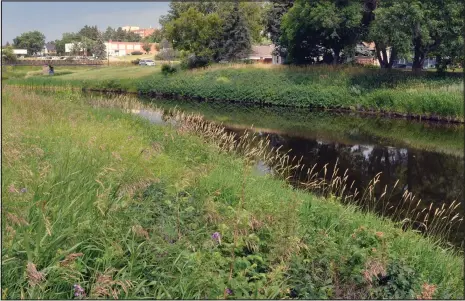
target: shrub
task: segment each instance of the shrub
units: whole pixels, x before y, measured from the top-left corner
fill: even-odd
[[[140,61],[140,59],[135,59],[137,60],[132,60],[131,63],[135,65],[138,65]]]
[[[171,65],[167,64],[163,64],[161,68],[161,70],[162,74],[167,75],[177,72],[177,68]]]
[[[140,51],[135,51],[131,52],[131,55],[140,55],[144,54]]]
[[[210,62],[208,58],[202,56],[198,56],[191,54],[193,55],[190,55],[186,58],[182,60],[181,64],[183,68],[188,69],[192,69],[206,67],[208,66]]]

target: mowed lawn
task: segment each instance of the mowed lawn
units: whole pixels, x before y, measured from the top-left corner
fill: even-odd
[[[83,70],[77,70],[69,74],[64,75],[60,76],[60,79],[65,80],[88,80],[92,79],[101,80],[111,80],[132,78],[138,78],[151,75],[160,71],[160,66],[140,66],[136,65],[134,66],[125,66],[95,67],[91,69]],[[59,66],[57,69],[59,72]]]

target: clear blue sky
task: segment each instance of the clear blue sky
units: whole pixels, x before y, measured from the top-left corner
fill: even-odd
[[[167,13],[169,6],[169,2],[3,2],[1,14],[2,16],[2,46],[8,41],[11,43],[14,38],[24,32],[37,30],[43,33],[46,37],[46,41],[49,41],[61,38],[62,32],[76,32],[85,25],[93,26],[97,25],[100,30],[105,30],[107,26],[115,27],[113,28],[127,25],[138,26],[142,28],[155,27],[159,27],[159,17]]]

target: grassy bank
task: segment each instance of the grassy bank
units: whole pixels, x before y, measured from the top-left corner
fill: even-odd
[[[137,92],[137,83],[143,78],[159,72],[161,66],[133,66],[101,66],[97,67],[81,66],[65,66],[55,68],[55,76],[42,75],[41,67],[24,66],[16,67],[8,67],[5,73],[9,84],[36,87],[60,87],[64,88],[68,87],[119,91]]]
[[[410,115],[435,116],[457,118],[463,121],[463,82],[460,76],[451,76],[442,78],[430,73],[424,73],[420,75],[399,71],[373,70],[361,68],[345,67],[334,69],[330,67],[293,68],[285,67],[266,68],[240,66],[236,68],[215,68],[180,73],[167,77],[157,73],[150,79],[139,82],[139,91],[150,92],[172,93],[210,99],[234,100],[240,102],[256,102],[271,104],[301,107],[309,107],[342,108],[354,110],[395,112]]]
[[[440,78],[436,73],[426,72],[419,75],[408,72],[393,70],[389,71],[356,67],[335,67],[319,66],[306,68],[279,66],[232,65],[234,66],[214,66],[206,69],[190,71],[181,71],[166,77],[156,68],[151,69],[134,66],[101,68],[97,71],[93,70],[54,77],[30,77],[26,79],[13,79],[10,84],[34,85],[32,86],[55,85],[61,86],[68,85],[93,89],[129,91],[147,93],[158,93],[168,95],[179,95],[197,98],[217,100],[227,100],[298,107],[319,107],[370,112],[379,112],[427,118],[463,121],[464,114],[463,101],[463,79],[455,73]]]
[[[291,188],[281,180],[259,175],[240,156],[219,151],[218,147],[205,141],[188,127],[152,126],[149,122],[114,109],[97,107],[96,99],[86,99],[71,93],[60,92],[53,97],[24,92],[16,88],[4,87],[2,94],[3,133],[2,138],[2,297],[10,299],[70,299],[75,294],[92,298],[224,298],[233,299],[256,298],[413,298],[430,294],[437,298],[461,298],[463,294],[463,259],[454,250],[440,248],[431,238],[424,238],[411,231],[404,232],[388,221],[339,203],[333,199],[323,199]]]

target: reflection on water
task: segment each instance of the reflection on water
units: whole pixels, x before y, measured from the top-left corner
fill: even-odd
[[[375,194],[379,196],[387,185],[391,189],[398,181],[390,201],[400,200],[405,190],[411,191],[427,207],[432,201],[435,206],[448,205],[455,200],[462,202],[464,195],[463,126],[450,126],[438,124],[423,123],[401,120],[391,120],[372,118],[363,118],[359,116],[344,116],[318,112],[299,112],[295,110],[291,112],[274,108],[260,108],[228,104],[188,102],[173,100],[150,100],[156,105],[167,110],[176,106],[186,112],[200,113],[208,120],[221,123],[230,131],[242,136],[245,129],[254,125],[255,131],[262,136],[268,135],[271,140],[271,147],[280,147],[283,152],[289,152],[290,157],[302,158],[302,163],[309,167],[316,166],[315,171],[321,170],[328,163],[327,179],[331,178],[334,165],[338,162],[338,175],[341,176],[347,169],[348,183],[354,182],[353,189],[363,190],[377,174],[381,173],[380,182],[376,187]],[[133,112],[157,124],[164,123],[163,112],[159,111],[138,110]],[[259,161],[256,168],[260,174],[270,173],[272,168]],[[456,238],[452,238],[456,243],[463,240],[465,224],[461,225]],[[304,180],[304,175],[296,174],[293,180]]]

